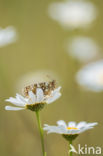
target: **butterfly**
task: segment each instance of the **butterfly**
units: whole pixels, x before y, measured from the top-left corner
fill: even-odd
[[[35,94],[36,94],[36,90],[37,88],[41,88],[43,91],[44,95],[50,95],[51,91],[53,91],[56,87],[56,82],[57,81],[53,80],[48,82],[43,82],[32,84],[28,86],[26,86],[23,90],[24,95],[27,96],[28,96],[28,92],[31,91]]]

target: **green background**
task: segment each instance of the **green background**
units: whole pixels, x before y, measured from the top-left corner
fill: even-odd
[[[34,112],[28,111],[19,111],[17,112],[5,111],[4,108],[6,104],[4,100],[11,96],[15,96],[17,91],[16,89],[18,80],[24,75],[31,72],[36,72],[40,70],[48,70],[55,73],[58,77],[58,84],[62,86],[62,97],[58,100],[45,108],[41,113],[42,124],[46,123],[52,125],[56,124],[56,121],[62,119],[66,121],[78,121],[99,122],[99,126],[95,128],[80,135],[76,140],[74,144],[78,144],[92,146],[103,146],[103,120],[102,116],[103,110],[103,93],[97,93],[86,91],[78,86],[75,80],[75,74],[83,65],[69,56],[66,52],[64,48],[64,44],[67,39],[72,37],[76,35],[81,35],[93,38],[97,43],[102,50],[103,46],[103,0],[90,0],[98,7],[98,17],[89,29],[73,30],[66,30],[61,27],[58,23],[49,18],[47,11],[49,4],[55,1],[49,0],[8,0],[0,0],[0,26],[4,28],[10,25],[16,27],[18,34],[18,39],[16,43],[7,46],[0,49],[0,156],[41,156],[41,147],[37,124]],[[49,156],[67,156],[68,144],[60,135],[53,134],[47,135],[45,131],[45,142],[46,150]]]

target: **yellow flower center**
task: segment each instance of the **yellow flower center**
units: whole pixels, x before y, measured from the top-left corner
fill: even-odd
[[[71,127],[67,127],[68,130],[77,130],[79,128]]]

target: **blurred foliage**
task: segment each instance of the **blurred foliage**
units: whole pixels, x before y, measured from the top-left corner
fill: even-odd
[[[4,110],[5,103],[4,100],[10,96],[15,96],[16,92],[15,87],[17,82],[23,75],[33,71],[34,72],[38,70],[49,70],[56,73],[59,78],[59,83],[62,87],[62,97],[54,103],[45,108],[41,113],[42,123],[55,124],[57,120],[63,119],[64,120],[69,121],[73,120],[78,122],[84,120],[90,122],[94,122],[96,121],[100,123],[100,125],[94,129],[90,131],[80,135],[77,139],[75,143],[79,143],[82,145],[86,144],[90,145],[94,145],[102,146],[103,128],[103,121],[102,117],[103,103],[103,97],[102,93],[95,93],[86,91],[80,88],[75,82],[75,75],[82,65],[78,62],[66,54],[63,43],[64,44],[65,40],[72,37],[76,35],[83,35],[91,37],[95,39],[101,48],[103,48],[103,30],[102,32],[103,24],[103,17],[102,19],[103,11],[103,0],[96,0],[92,1],[97,7],[99,11],[99,16],[90,29],[80,30],[71,30],[67,31],[62,29],[62,28],[59,24],[48,17],[47,10],[49,4],[55,0],[48,0],[43,1],[37,0],[14,0],[16,1],[10,0],[0,0],[0,26],[4,27],[12,25],[17,29],[19,36],[19,40],[15,43],[2,48],[0,48],[0,103],[0,154],[3,156],[41,156],[41,146],[38,131],[37,124],[35,118],[35,114],[29,111],[8,112]],[[48,152],[48,156],[66,156],[68,147],[67,143],[61,136],[54,134],[48,135],[47,136],[45,132],[45,139],[46,151]]]

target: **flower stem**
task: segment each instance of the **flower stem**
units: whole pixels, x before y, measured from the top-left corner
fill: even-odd
[[[71,150],[71,146],[70,145],[72,145],[72,140],[70,141],[69,142],[69,150]],[[72,156],[72,151],[69,152],[70,156]]]
[[[40,116],[39,111],[36,111],[36,116],[38,124],[40,134],[41,140],[42,150],[43,156],[46,156],[46,154],[44,146],[44,141],[43,130],[41,126]]]

